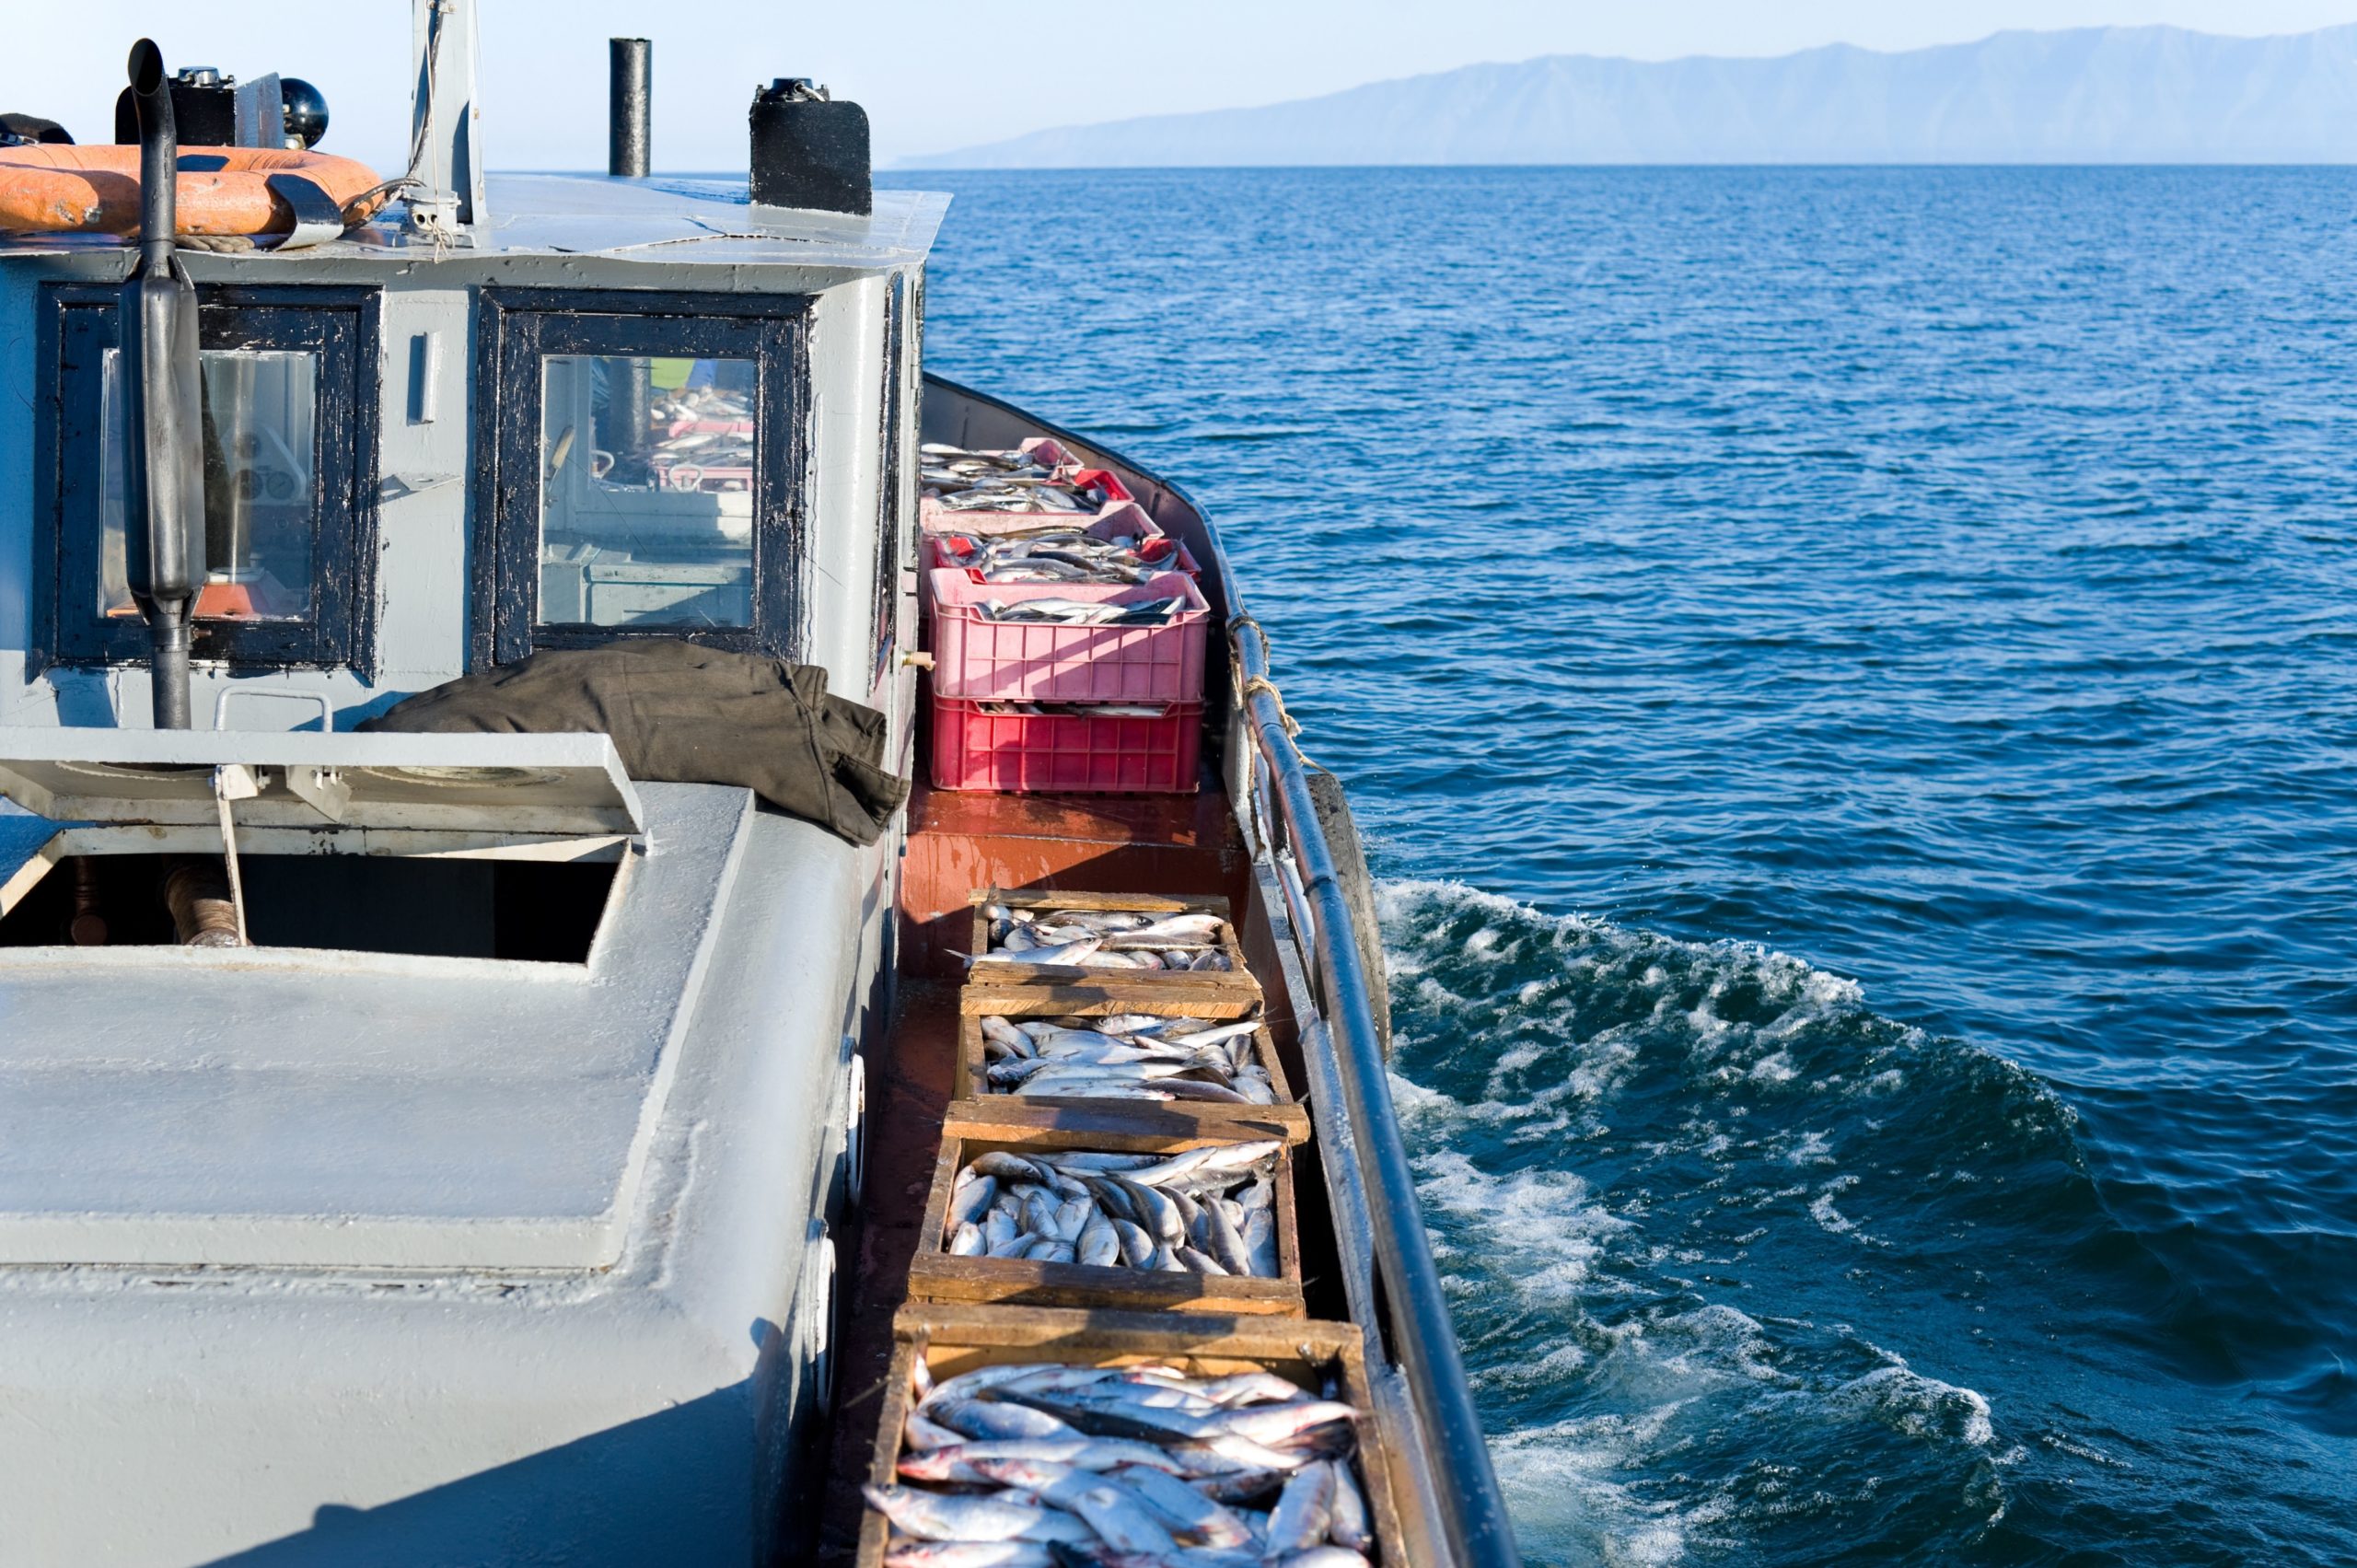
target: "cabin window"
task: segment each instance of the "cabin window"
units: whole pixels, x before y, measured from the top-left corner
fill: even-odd
[[[377,300],[375,290],[215,288],[199,291],[207,578],[196,608],[195,657],[240,667],[349,666],[371,671],[375,518],[368,488],[376,469],[376,399],[361,397],[363,368],[375,369]],[[122,662],[145,657],[148,635],[125,582],[128,388],[114,289],[87,285],[52,286],[44,319],[53,337],[54,394],[44,435],[44,471],[52,477],[42,618],[52,658],[63,663]]]
[[[790,657],[799,655],[806,389],[803,363],[807,297],[486,289],[479,322],[477,552],[473,651],[476,665],[512,662],[541,648],[590,645],[633,636],[678,637]]]
[[[907,436],[908,368],[905,355],[907,282],[897,274],[888,281],[884,326],[884,360],[879,503],[874,582],[875,680],[882,681],[890,665],[898,628],[900,582],[906,556],[904,540],[903,455]]]

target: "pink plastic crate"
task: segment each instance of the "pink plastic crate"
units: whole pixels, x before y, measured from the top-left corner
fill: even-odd
[[[1142,585],[978,584],[964,571],[935,572],[930,645],[935,656],[935,691],[944,697],[1062,703],[1193,703],[1202,701],[1209,608],[1191,578],[1176,572],[1161,574]],[[1094,626],[993,621],[982,613],[982,604],[1053,598],[1097,604],[1134,604],[1176,597],[1187,603],[1167,623],[1150,626]]]
[[[977,702],[936,696],[932,703],[932,774],[935,786],[946,790],[1032,793],[1195,793],[1203,708],[1200,703],[1170,703],[1159,716],[1111,714],[1084,707],[1035,714],[990,714]]]

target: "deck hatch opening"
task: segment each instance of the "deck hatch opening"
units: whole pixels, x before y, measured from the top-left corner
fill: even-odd
[[[643,832],[639,798],[605,735],[450,735],[0,729],[0,796],[39,819],[0,837],[16,848],[0,865],[0,948],[205,945],[218,939],[220,922],[202,919],[204,907],[242,899],[253,947],[586,965]],[[218,780],[238,781],[232,810],[238,874],[230,877]]]
[[[624,863],[620,854],[572,860],[455,855],[263,853],[241,845],[240,865],[250,939],[253,947],[580,965],[588,961]],[[1,897],[15,895],[0,916],[0,948],[182,946],[167,898],[167,883],[177,869],[201,862],[202,856],[153,851],[151,836],[134,830],[87,830],[59,835],[67,853],[31,865],[32,877],[13,879]]]

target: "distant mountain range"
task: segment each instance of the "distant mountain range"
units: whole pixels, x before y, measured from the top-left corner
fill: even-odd
[[[2159,26],[2003,32],[1977,42],[1886,54],[1840,44],[1775,58],[1696,57],[1656,63],[1575,54],[1472,66],[1264,107],[1151,117],[1039,133],[991,145],[901,160],[900,168],[1000,168],[1320,165],[1772,163],[2357,162],[2357,24],[2265,39],[2231,38]]]

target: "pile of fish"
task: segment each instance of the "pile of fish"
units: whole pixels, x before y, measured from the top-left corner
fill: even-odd
[[[683,389],[654,403],[649,412],[654,441],[648,462],[674,488],[695,488],[707,479],[725,487],[746,488],[754,460],[755,428],[750,402],[743,396],[707,388]],[[741,470],[735,474],[722,474],[714,470]]]
[[[1227,923],[1211,914],[1185,912],[1157,914],[1124,911],[1016,909],[992,903],[983,912],[988,923],[988,947],[970,963],[1010,962],[1117,970],[1230,970],[1234,965],[1221,945]],[[1093,714],[1162,715],[1164,708],[1091,705],[1079,711]],[[984,712],[1039,714],[1056,711],[1048,703],[983,703]]]
[[[979,607],[982,618],[995,622],[1126,627],[1167,625],[1189,607],[1183,595],[1125,604],[1092,603],[1051,598],[1015,601],[985,600]]]
[[[888,1568],[1367,1568],[1375,1539],[1368,1507],[1351,1462],[1357,1447],[1354,1409],[1264,1371],[1192,1378],[1169,1366],[1093,1367],[1035,1364],[986,1366],[933,1383],[920,1357],[898,1474],[906,1484],[865,1487],[865,1497],[892,1525]]]
[[[1281,1141],[1205,1145],[1167,1156],[1070,1151],[985,1154],[960,1169],[946,1214],[946,1249],[953,1256],[1025,1259],[1151,1272],[1270,1278],[1278,1277],[1274,1179]]]
[[[1051,466],[1020,450],[968,449],[939,443],[925,443],[921,448],[921,478],[927,497],[950,510],[1086,515],[1101,509],[1115,497],[1101,484],[1079,481],[1077,468]]]
[[[1074,528],[978,536],[937,532],[934,537],[942,561],[950,566],[976,571],[983,583],[1074,583],[1140,584],[1158,574],[1176,569],[1178,560],[1176,542],[1167,536],[1118,534],[1104,538]]]
[[[1200,1018],[1129,1014],[1106,1016],[1013,1020],[998,1016],[980,1019],[987,1067],[980,1092],[1030,1097],[1127,1098],[1165,1101],[1181,1099],[1267,1105],[1276,1103],[1272,1080],[1253,1051],[1258,1020],[1210,1024]]]

